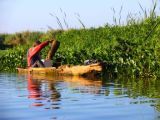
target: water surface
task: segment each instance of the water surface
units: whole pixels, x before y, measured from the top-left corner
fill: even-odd
[[[146,79],[142,80],[138,79],[130,79],[120,78],[115,80],[109,79],[102,79],[104,80],[96,79],[94,80],[77,77],[69,77],[57,76],[59,77],[36,75],[33,76],[29,75],[22,75],[1,73],[0,76],[0,120],[27,120],[31,119],[36,120],[96,120],[105,120],[109,119],[114,120],[160,120],[160,80],[150,79]]]

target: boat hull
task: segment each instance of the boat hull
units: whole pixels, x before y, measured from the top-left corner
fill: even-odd
[[[93,76],[98,74],[102,72],[103,72],[103,64],[99,63],[94,63],[96,64],[84,65],[79,65],[73,66],[67,65],[63,65],[57,68],[53,67],[39,68],[30,68],[26,69],[22,68],[17,68],[18,73],[23,73],[38,74],[47,74],[62,75],[74,75],[72,76],[76,75],[80,76],[87,75],[85,76],[91,75]]]

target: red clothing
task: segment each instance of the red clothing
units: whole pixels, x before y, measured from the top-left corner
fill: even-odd
[[[32,57],[42,50],[43,48],[49,44],[49,41],[44,41],[46,42],[43,42],[35,47],[31,48],[28,50],[27,59],[28,67],[32,66],[31,65],[31,61]]]

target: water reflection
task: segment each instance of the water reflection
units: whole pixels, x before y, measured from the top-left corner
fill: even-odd
[[[44,101],[51,102],[59,101],[61,96],[59,92],[57,91],[55,87],[54,82],[47,82],[43,83],[43,82],[39,80],[44,80],[44,78],[42,76],[37,78],[34,78],[30,73],[27,77],[29,78],[27,78],[28,82],[27,80],[28,97],[29,99],[33,99],[37,100],[31,105],[34,106],[42,106],[46,105],[44,103]],[[53,107],[51,108],[57,109],[60,107]],[[50,108],[45,108],[48,109]]]
[[[27,79],[28,99],[31,100],[31,107],[41,108],[49,110],[54,110],[54,111],[58,110],[61,112],[56,112],[56,114],[53,118],[58,118],[61,116],[63,116],[62,113],[67,116],[73,117],[73,113],[76,115],[85,114],[85,111],[92,111],[94,115],[101,115],[106,119],[108,115],[99,111],[103,110],[106,113],[111,114],[111,116],[115,116],[121,114],[128,116],[132,115],[136,115],[138,120],[142,115],[144,118],[144,120],[149,119],[153,116],[158,119],[160,115],[159,116],[160,108],[160,91],[159,84],[160,86],[160,81],[155,79],[130,79],[126,78],[110,79],[105,78],[101,79],[91,79],[75,76],[57,76],[39,75],[33,74],[35,75],[27,75]],[[147,118],[148,113],[150,113],[150,118]],[[86,118],[91,119],[86,114]],[[139,114],[140,111],[144,114]],[[84,109],[81,110],[82,105]],[[108,111],[113,111],[111,113]],[[80,118],[85,118],[81,116]],[[126,117],[121,117],[124,118]]]
[[[108,119],[117,120],[121,119],[122,120],[160,120],[160,81],[155,79],[136,79],[120,78],[112,80],[104,78],[104,80],[98,79],[87,79],[79,77],[50,76],[40,75],[20,75],[17,77],[16,75],[2,74],[0,77],[0,95],[1,99],[0,106],[0,120],[27,120],[31,119],[46,120],[54,119],[63,120],[67,119],[72,120],[95,120],[99,119],[104,120]]]
[[[77,93],[75,94],[80,94],[101,95],[105,96],[108,98],[128,98],[132,98],[132,99],[129,104],[148,104],[156,108],[156,110],[160,111],[160,99],[159,101],[160,95],[160,89],[159,84],[160,86],[160,81],[155,79],[130,79],[120,78],[112,80],[106,79],[100,80],[102,79],[87,79],[82,77],[74,76],[56,76],[36,75],[28,75],[28,89],[29,95],[27,96],[31,99],[39,100],[38,101],[38,104],[37,101],[32,105],[37,106],[43,106],[44,104],[40,102],[39,101],[41,100],[45,100],[52,103],[50,104],[53,105],[57,105],[57,103],[53,103],[53,102],[60,101],[64,98],[60,93],[67,94],[67,89],[69,89],[72,93],[69,94]]]
[[[33,101],[32,106],[40,107],[41,106],[48,106],[44,108],[47,109],[59,109],[60,107],[60,103],[61,99],[70,99],[70,98],[71,97],[67,98],[67,95],[74,93],[76,94],[80,93],[95,94],[105,94],[106,90],[104,89],[102,89],[102,81],[98,79],[87,79],[82,77],[76,76],[54,76],[38,75],[34,74],[34,75],[29,74],[27,80],[28,80],[27,84],[28,92],[28,97],[29,99],[33,99],[36,101]],[[61,98],[61,92],[63,95],[64,93],[63,98]],[[73,93],[69,93],[70,90]],[[73,99],[73,101],[76,101],[76,99]]]
[[[124,78],[120,78],[113,80],[104,82],[106,83],[106,86],[111,86],[111,82],[114,87],[114,95],[117,96],[127,95],[128,97],[134,99],[129,103],[132,104],[147,104],[154,107],[158,111],[160,111],[160,86],[160,80],[153,78],[138,78],[140,79],[134,78],[126,78],[122,77]]]
[[[36,98],[36,99],[42,96],[43,96],[47,97],[44,95],[45,91],[42,91],[42,88],[47,89],[50,91],[51,91],[50,97],[54,99],[60,98],[60,93],[56,90],[55,86],[62,86],[58,89],[63,89],[65,86],[70,88],[73,92],[80,93],[100,94],[103,92],[105,92],[102,88],[101,90],[102,85],[102,81],[99,79],[87,79],[82,77],[76,76],[55,76],[37,75],[29,75],[28,77],[28,84],[29,98]]]
[[[29,94],[28,97],[29,98],[37,99],[41,97],[40,96],[42,95],[42,92],[40,88],[41,84],[39,81],[32,79],[31,75],[28,75],[28,86],[27,86]]]

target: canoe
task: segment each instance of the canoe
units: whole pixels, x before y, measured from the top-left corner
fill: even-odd
[[[89,76],[93,77],[103,72],[103,64],[101,63],[93,63],[95,64],[85,65],[75,65],[77,66],[65,65],[59,66],[58,68],[54,67],[37,68],[27,68],[29,69],[21,68],[17,68],[18,73],[23,73],[38,74],[48,74],[61,75],[65,75],[80,76]]]
[[[96,76],[102,72],[104,67],[103,68],[103,63],[99,62],[98,63],[94,63],[87,65],[78,65],[74,66],[70,65],[63,65],[59,66],[59,64],[55,65],[60,67],[49,67],[52,66],[52,62],[51,62],[54,55],[58,48],[60,44],[61,43],[56,40],[53,40],[52,44],[51,45],[51,49],[50,49],[46,58],[48,60],[44,61],[44,65],[47,67],[41,68],[17,68],[18,73],[22,73],[37,74],[47,74],[62,75],[79,76],[87,76],[92,77]]]

